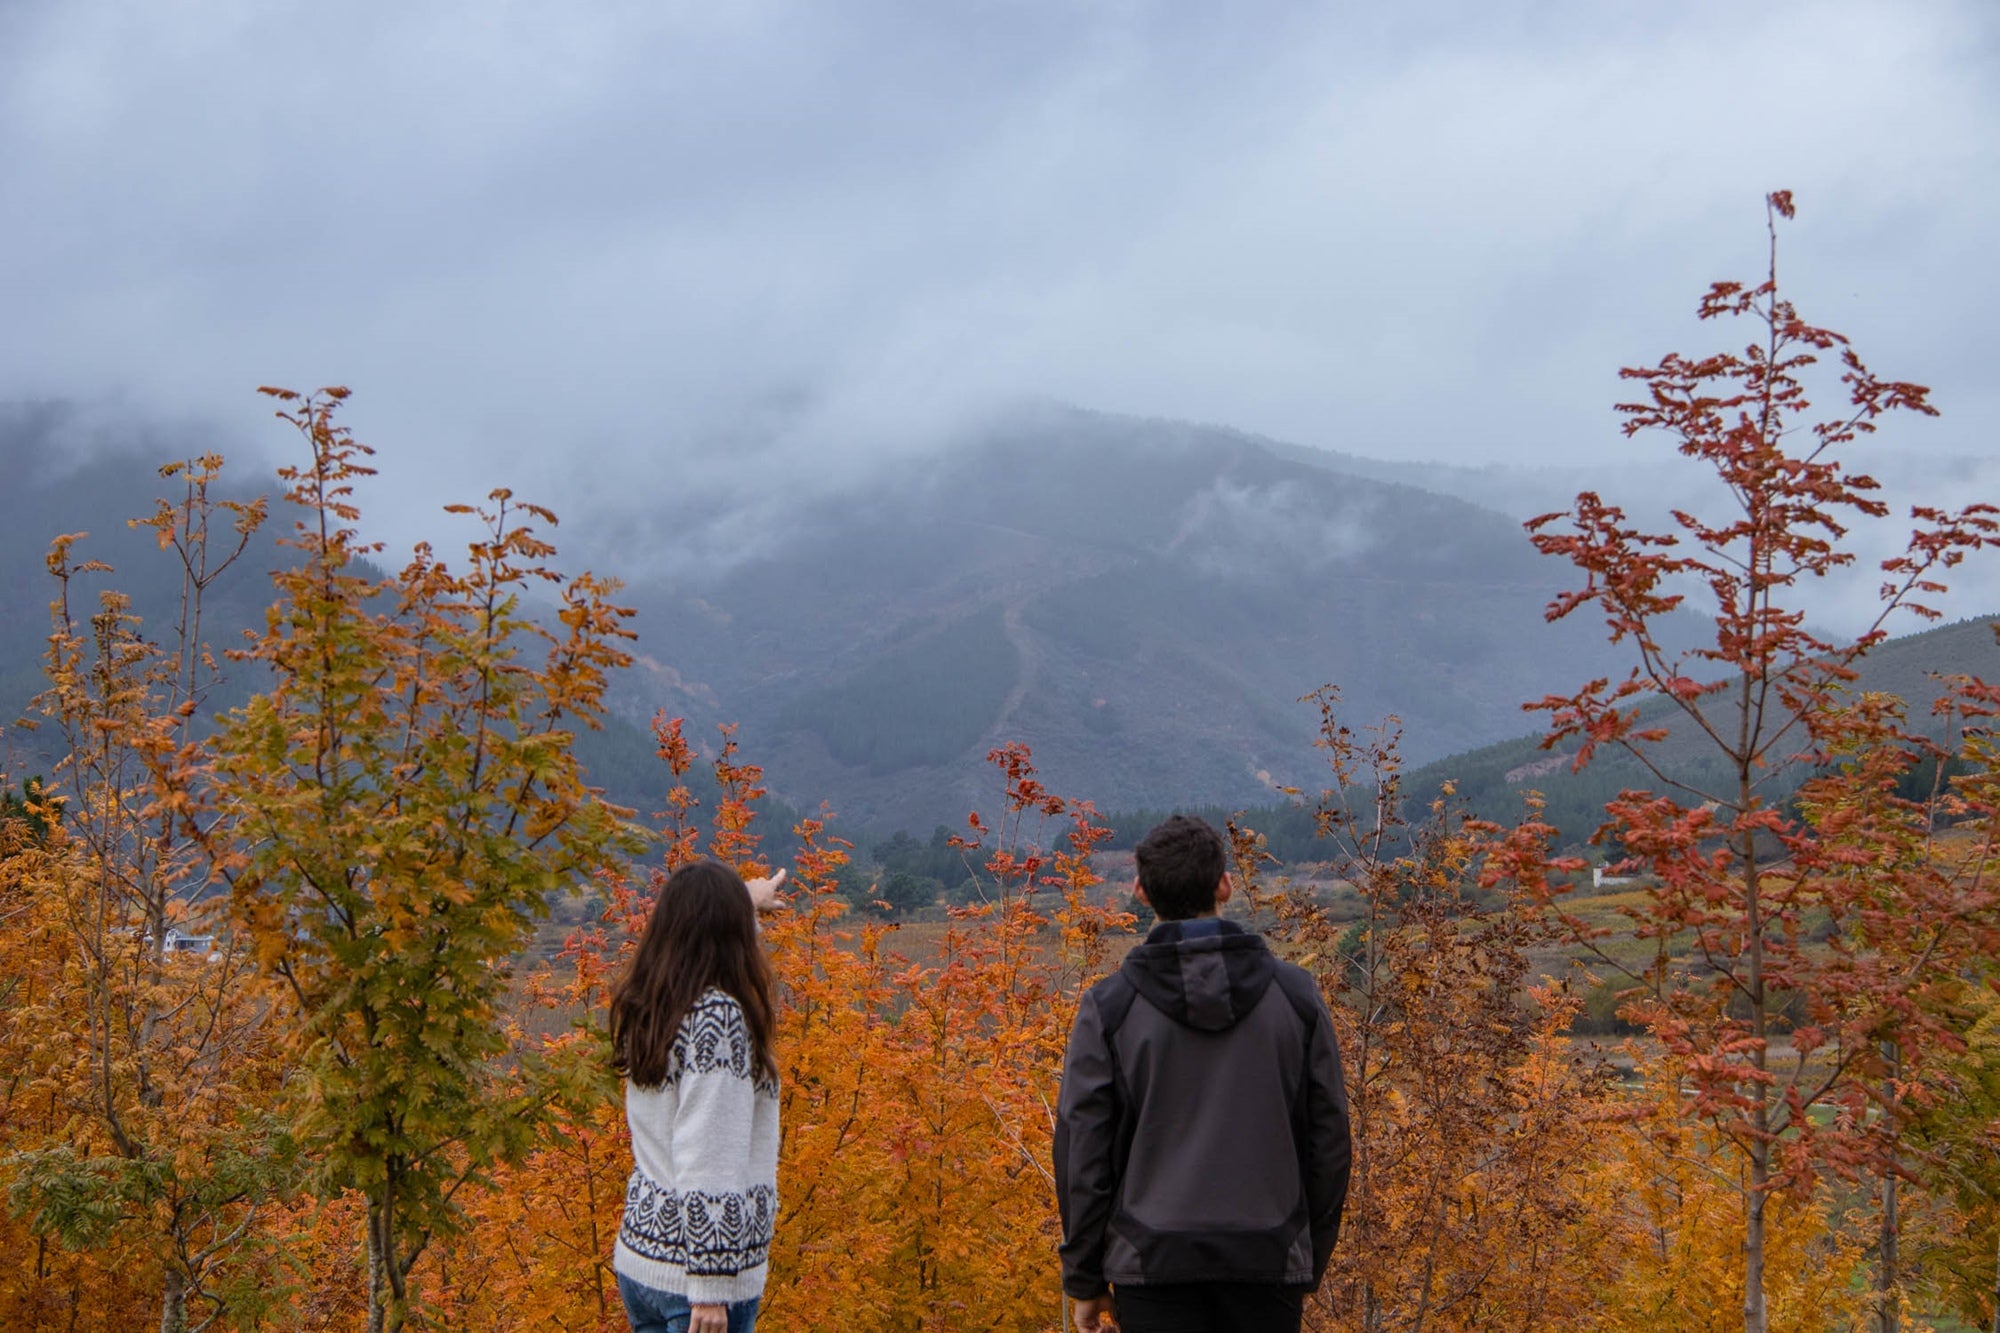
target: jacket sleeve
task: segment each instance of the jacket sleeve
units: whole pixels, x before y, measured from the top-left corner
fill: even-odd
[[[687,1298],[694,1303],[725,1301],[735,1276],[765,1261],[771,1207],[754,1178],[750,1137],[754,1111],[753,1055],[747,1025],[736,1001],[711,998],[699,1003],[682,1024],[687,1053],[678,1083],[678,1098],[670,1142],[686,1246]]]
[[[1349,1184],[1352,1150],[1349,1111],[1340,1056],[1330,1015],[1321,996],[1318,1017],[1313,1026],[1307,1054],[1307,1108],[1304,1162],[1314,1257],[1314,1284],[1322,1280],[1336,1243]]]
[[[1120,1112],[1112,1060],[1095,995],[1087,992],[1081,1001],[1068,1043],[1053,1135],[1054,1171],[1063,1238],[1060,1250],[1063,1290],[1074,1299],[1091,1299],[1106,1293],[1103,1263],[1107,1227],[1116,1197],[1120,1164],[1115,1159],[1115,1144]]]

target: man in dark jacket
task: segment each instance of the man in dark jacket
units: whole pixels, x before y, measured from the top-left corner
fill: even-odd
[[[1347,1103],[1329,1012],[1311,975],[1271,955],[1262,938],[1216,916],[1231,890],[1221,836],[1202,820],[1176,815],[1152,830],[1137,848],[1137,887],[1160,920],[1116,972],[1084,995],[1069,1041],[1054,1137],[1054,1164],[1063,1229],[1063,1284],[1080,1330],[1097,1333],[1114,1310],[1121,1333],[1298,1333],[1305,1294],[1318,1286],[1334,1247],[1347,1189],[1351,1151]]]

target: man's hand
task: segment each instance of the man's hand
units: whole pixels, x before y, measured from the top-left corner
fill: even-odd
[[[1105,1316],[1112,1313],[1112,1301],[1109,1294],[1095,1298],[1074,1300],[1073,1313],[1076,1328],[1082,1333],[1102,1333],[1113,1326],[1105,1322]]]
[[[728,1317],[726,1305],[718,1304],[692,1304],[688,1333],[727,1333]]]
[[[748,879],[746,884],[753,906],[758,912],[769,912],[781,905],[776,894],[789,876],[785,869],[780,869],[770,877]]]

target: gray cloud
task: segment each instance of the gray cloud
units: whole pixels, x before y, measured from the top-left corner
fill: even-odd
[[[1807,315],[1848,331],[1882,371],[1931,381],[1948,416],[1917,435],[1922,448],[1992,455],[1996,208],[1995,26],[1982,2],[1607,6],[1589,0],[1401,6],[1000,3],[608,3],[590,6],[205,4],[15,2],[0,27],[0,396],[113,401],[261,432],[256,383],[354,385],[353,423],[405,482],[382,493],[388,522],[408,532],[431,503],[502,482],[580,502],[655,492],[771,518],[791,496],[952,436],[995,405],[1035,394],[1109,410],[1200,420],[1371,454],[1478,462],[1576,461],[1615,451],[1616,366],[1713,340],[1690,316],[1707,281],[1759,271],[1763,190],[1793,187],[1803,214],[1786,238],[1786,273]]]
[[[1383,535],[1374,530],[1369,499],[1352,497],[1331,513],[1320,506],[1318,498],[1293,481],[1260,486],[1241,484],[1222,476],[1187,503],[1169,547],[1211,574],[1237,579],[1269,578],[1303,571],[1318,572],[1338,563],[1354,560],[1377,545]]]

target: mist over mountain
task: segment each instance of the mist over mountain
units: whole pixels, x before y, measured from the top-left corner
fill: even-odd
[[[1323,682],[1340,685],[1351,716],[1401,715],[1410,756],[1422,760],[1519,734],[1521,700],[1620,665],[1592,623],[1544,624],[1541,612],[1568,572],[1534,552],[1514,519],[1459,499],[1302,460],[1225,429],[1044,408],[1019,411],[957,450],[920,458],[803,516],[792,540],[728,567],[663,574],[609,557],[638,608],[643,666],[626,687],[625,705],[740,722],[748,750],[765,759],[775,787],[795,802],[823,799],[868,826],[922,828],[992,802],[998,787],[982,757],[1005,740],[1027,741],[1051,787],[1115,807],[1268,801],[1274,787],[1312,780],[1314,709],[1297,701]],[[639,552],[671,543],[628,512],[584,516],[585,531],[625,533]]]
[[[1677,533],[1676,509],[1709,516],[1731,512],[1734,503],[1714,476],[1677,455],[1672,443],[1657,433],[1607,442],[1602,461],[1590,466],[1547,464],[1463,466],[1377,459],[1268,441],[1263,443],[1281,456],[1344,473],[1414,485],[1465,500],[1524,521],[1544,513],[1567,510],[1581,491],[1595,491],[1624,510],[1631,521],[1657,533]],[[1819,628],[1832,637],[1859,635],[1879,614],[1880,562],[1901,552],[1912,528],[1907,519],[1913,506],[1959,507],[2000,494],[2000,460],[1910,447],[1899,432],[1859,440],[1844,456],[1850,469],[1875,481],[1874,497],[1888,506],[1889,520],[1858,523],[1846,538],[1857,559],[1846,569],[1796,591],[1797,598]],[[1973,561],[1951,571],[1949,593],[1930,602],[1942,615],[1961,618],[1981,615],[2000,603],[2000,561]]]

